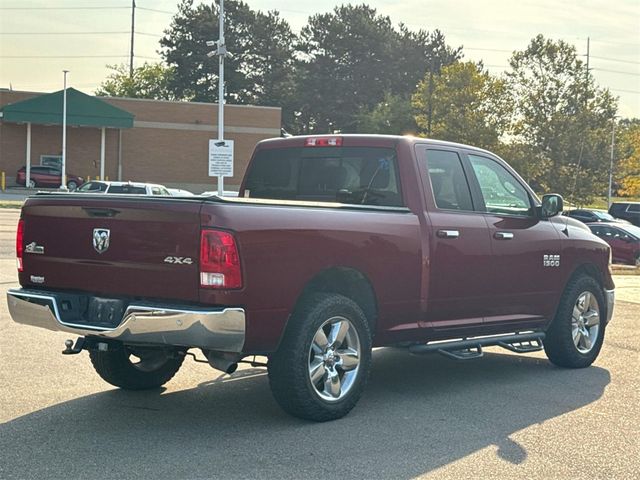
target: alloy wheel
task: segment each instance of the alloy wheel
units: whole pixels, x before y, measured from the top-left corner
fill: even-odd
[[[583,354],[589,353],[593,348],[597,340],[600,328],[600,311],[596,296],[588,291],[584,291],[578,296],[573,309],[572,318],[572,337],[575,345],[578,351]]]
[[[360,340],[355,327],[346,317],[337,316],[329,319],[319,328],[315,334],[309,350],[309,356],[308,373],[310,382],[316,394],[322,399],[329,402],[334,402],[340,400],[346,396],[354,385],[359,370],[361,354]]]

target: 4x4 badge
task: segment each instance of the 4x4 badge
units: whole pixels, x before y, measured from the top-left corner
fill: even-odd
[[[95,228],[93,231],[93,246],[96,251],[100,254],[104,253],[109,248],[110,242],[110,230],[102,228]]]

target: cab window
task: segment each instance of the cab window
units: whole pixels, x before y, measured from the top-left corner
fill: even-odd
[[[468,157],[479,184],[480,188],[485,204],[487,212],[492,213],[525,216],[529,216],[532,212],[531,202],[528,193],[520,183],[510,172],[497,162],[489,158],[471,154]]]
[[[469,187],[462,165],[461,161],[457,153],[452,151],[438,150],[427,150],[426,155],[426,164],[435,203],[438,209],[472,211],[474,210]]]

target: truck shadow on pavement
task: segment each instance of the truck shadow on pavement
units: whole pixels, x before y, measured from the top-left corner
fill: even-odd
[[[342,420],[321,424],[305,422],[285,415],[272,399],[264,370],[246,369],[233,376],[200,384],[192,389],[177,391],[133,392],[111,390],[49,407],[0,425],[0,473],[1,477],[132,478],[411,478],[441,467],[495,444],[499,458],[516,465],[526,461],[527,451],[508,437],[515,432],[582,408],[600,398],[611,379],[608,371],[598,367],[572,371],[556,368],[542,358],[489,353],[482,360],[458,363],[436,356],[413,356],[402,350],[380,349],[374,352],[373,370],[368,387],[356,408]]]

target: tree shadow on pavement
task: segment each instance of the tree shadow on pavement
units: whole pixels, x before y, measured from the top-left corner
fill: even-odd
[[[515,432],[584,407],[600,398],[610,381],[609,371],[596,367],[580,370],[562,370],[539,358],[490,353],[482,360],[458,363],[436,356],[413,356],[402,350],[380,349],[374,352],[373,370],[368,387],[356,408],[342,420],[321,424],[309,423],[285,415],[272,399],[264,370],[250,369],[182,391],[127,392],[115,389],[52,406],[0,425],[0,473],[1,477],[132,478],[412,478],[496,444],[498,456],[516,465],[526,461],[527,451],[508,437]]]

